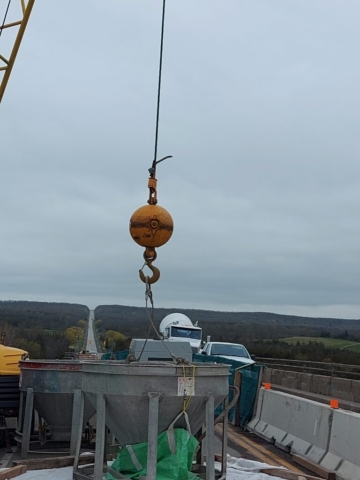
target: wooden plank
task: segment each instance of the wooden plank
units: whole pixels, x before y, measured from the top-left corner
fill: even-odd
[[[300,455],[294,454],[292,457],[293,461],[298,464],[313,472],[317,475],[327,480],[335,480],[336,476],[335,472],[327,469],[304,457]]]
[[[54,457],[33,459],[19,460],[13,461],[13,465],[16,466],[25,465],[27,468],[27,470],[36,470],[57,468],[61,468],[69,466],[73,466],[75,457],[73,456],[65,456],[63,457]],[[85,455],[87,456],[82,455],[79,459],[79,464],[85,464],[94,462],[94,455]]]
[[[27,469],[26,465],[19,465],[0,472],[0,480],[9,480],[14,478],[22,474],[26,473]]]
[[[319,477],[310,476],[306,474],[301,474],[284,469],[280,468],[264,468],[259,470],[260,473],[266,473],[267,475],[274,476],[282,478],[286,480],[323,480]]]

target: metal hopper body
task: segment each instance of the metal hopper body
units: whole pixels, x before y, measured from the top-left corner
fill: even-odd
[[[106,409],[106,424],[121,445],[132,444],[147,441],[148,433],[149,409],[149,393],[160,393],[158,431],[161,432],[167,429],[171,423],[184,408],[184,396],[187,404],[186,411],[189,417],[192,433],[199,431],[205,420],[205,405],[209,395],[213,396],[215,407],[219,405],[228,394],[228,367],[223,365],[212,365],[196,364],[189,366],[176,365],[172,363],[158,362],[139,362],[128,364],[117,362],[109,361],[105,362],[91,362],[83,365],[83,384],[82,389],[87,399],[96,409],[98,393],[105,397]],[[177,426],[186,427],[180,421]]]
[[[34,407],[47,424],[52,434],[52,440],[59,441],[69,441],[71,436],[71,431],[73,408],[74,391],[82,388],[82,364],[78,361],[50,360],[35,360],[33,361],[25,361],[20,363],[21,372],[20,379],[20,390],[26,394],[28,389],[32,389],[34,398]],[[94,407],[87,401],[85,401],[84,409],[83,428],[95,412]]]

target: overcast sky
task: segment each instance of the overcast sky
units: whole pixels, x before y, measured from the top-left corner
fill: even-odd
[[[159,154],[175,157],[158,166],[158,202],[172,214],[175,226],[172,239],[158,250],[157,266],[161,271],[161,280],[152,287],[156,306],[241,311],[263,311],[313,316],[360,318],[360,93],[359,30],[360,1],[354,0],[167,0]],[[143,249],[132,241],[127,227],[133,211],[148,201],[147,172],[153,158],[161,8],[162,0],[36,0],[35,5],[0,110],[1,202],[0,299],[81,302],[92,308],[100,304],[144,305],[144,285],[137,276],[143,261]],[[0,39],[0,53],[5,54],[12,38],[6,30]],[[7,2],[0,0],[1,21]]]

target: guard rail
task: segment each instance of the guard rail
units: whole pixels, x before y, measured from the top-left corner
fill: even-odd
[[[256,357],[256,362],[264,365],[270,368],[315,374],[323,375],[327,376],[360,380],[360,365],[353,365],[333,363],[306,361],[298,360],[280,359]]]

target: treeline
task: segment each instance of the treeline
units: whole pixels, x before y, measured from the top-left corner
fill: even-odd
[[[198,322],[203,330],[203,338],[209,335],[215,341],[247,343],[259,340],[284,338],[294,336],[330,336],[334,338],[342,338],[346,335],[348,339],[356,339],[360,341],[360,320],[326,319],[280,315],[270,313],[218,312],[198,310],[164,309],[156,309],[155,324],[158,327],[162,319],[170,313],[178,312],[187,315],[193,323]],[[100,306],[95,309],[95,317],[102,320],[100,331],[113,330],[118,331],[131,338],[142,337],[147,334],[149,323],[145,308],[112,305],[110,306]]]
[[[24,350],[28,352],[31,359],[50,359],[63,358],[66,351],[68,351],[70,343],[67,338],[64,332],[49,332],[39,328],[29,329],[24,331],[12,326],[8,324],[0,325],[1,331],[5,331],[6,335],[6,345]]]
[[[42,358],[47,359],[63,358],[66,351],[74,344],[78,347],[83,337],[82,333],[87,324],[89,309],[85,305],[58,303],[14,301],[0,302],[0,331],[5,332],[6,336],[5,343],[9,346],[22,349],[28,352],[32,359]]]
[[[191,319],[193,323],[198,322],[201,327],[213,331],[219,330],[218,327],[224,325],[228,326],[233,325],[235,329],[240,331],[243,327],[251,327],[252,332],[262,325],[262,331],[267,335],[276,335],[280,328],[283,333],[291,332],[292,336],[303,335],[312,336],[312,332],[318,335],[322,331],[339,332],[345,330],[356,332],[360,332],[360,320],[353,320],[326,318],[319,318],[303,317],[260,312],[221,312],[204,310],[186,309],[174,309],[156,308],[155,320],[157,325],[168,314],[177,312],[185,314]],[[148,321],[145,308],[141,307],[134,307],[115,305],[108,306],[98,306],[95,310],[96,319],[102,319],[105,325],[110,328],[119,327],[127,329],[130,334],[133,331],[141,331],[148,326]]]
[[[156,309],[155,322],[157,328],[164,316],[175,312],[184,313],[195,323],[202,327],[204,341],[208,335],[214,341],[232,342],[245,344],[251,353],[261,357],[268,357],[356,364],[360,362],[360,354],[352,351],[327,348],[321,343],[316,343],[289,345],[279,339],[296,336],[335,338],[360,341],[360,320],[352,320],[300,317],[259,312],[219,312],[200,310],[168,309]],[[27,350],[32,358],[61,358],[71,345],[79,348],[83,339],[83,332],[87,325],[89,310],[85,305],[41,302],[8,302],[0,302],[0,331],[6,332],[6,344]],[[127,348],[131,338],[146,338],[149,328],[149,320],[144,308],[113,305],[97,307],[95,311],[97,333],[105,348],[119,350]],[[153,332],[149,338],[157,338]]]
[[[300,317],[258,312],[219,312],[199,310],[164,309],[156,309],[155,324],[157,328],[164,316],[176,312],[182,313],[188,316],[193,323],[198,322],[202,328],[204,341],[209,335],[213,341],[243,343],[253,355],[264,357],[283,358],[318,361],[327,361],[339,363],[360,363],[360,355],[356,352],[327,348],[322,344],[289,345],[278,339],[295,336],[344,338],[350,340],[360,341],[360,320],[329,319],[323,318]],[[148,317],[144,308],[113,305],[111,306],[100,306],[96,308],[95,313],[96,319],[100,319],[99,332],[103,339],[108,330],[120,332],[129,339],[146,337],[149,327]],[[153,333],[150,338],[157,338]]]
[[[16,327],[23,329],[38,327],[51,330],[63,330],[77,324],[80,319],[88,319],[89,313],[88,307],[84,305],[63,303],[41,302],[15,301],[0,301],[0,323],[8,323]]]
[[[256,341],[251,344],[251,352],[257,357],[311,361],[318,362],[339,363],[355,365],[360,364],[360,353],[347,350],[348,349],[337,349],[325,347],[323,343],[316,341],[303,344],[299,342],[295,344],[291,344],[278,340],[274,340],[270,341]]]

